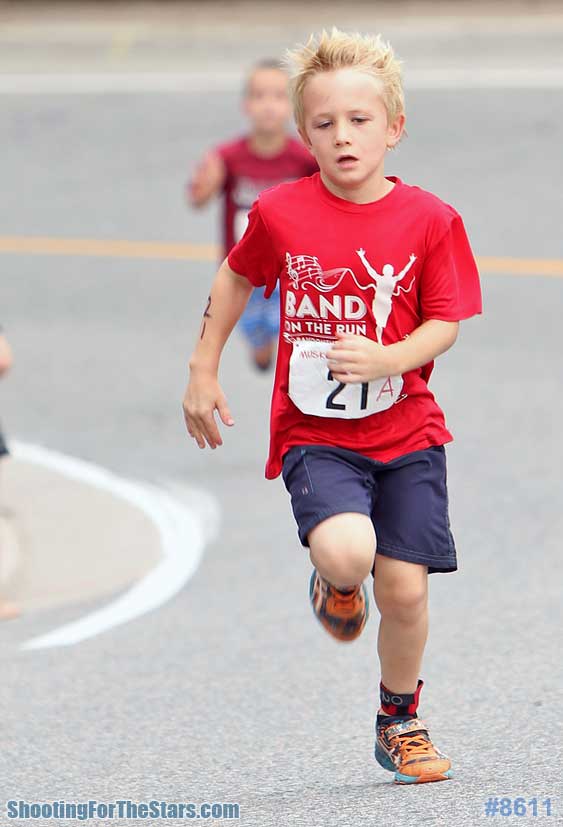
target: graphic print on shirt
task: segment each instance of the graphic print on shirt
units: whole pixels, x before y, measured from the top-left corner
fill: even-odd
[[[289,396],[297,407],[304,413],[317,416],[352,419],[365,417],[389,408],[399,400],[403,384],[402,376],[389,376],[360,384],[344,384],[334,379],[327,365],[327,354],[333,345],[338,333],[350,333],[369,337],[368,327],[375,324],[377,341],[382,344],[383,334],[392,310],[392,300],[402,292],[409,293],[415,282],[414,274],[408,288],[398,284],[411,269],[417,257],[412,253],[406,266],[396,275],[393,264],[384,264],[380,273],[368,262],[364,249],[356,251],[371,280],[364,284],[350,267],[323,270],[317,256],[286,254],[286,264],[289,286],[286,292],[282,320],[285,340],[293,345],[289,368]],[[370,308],[365,300],[353,290],[353,285],[363,292],[374,290]]]
[[[416,260],[416,256],[412,253],[407,264],[396,276],[393,264],[383,264],[382,273],[378,273],[376,269],[371,266],[365,255],[365,250],[360,249],[356,251],[368,273],[375,282],[375,295],[372,305],[372,310],[376,324],[376,331],[377,341],[382,344],[382,336],[392,309],[392,298],[399,295],[401,291],[409,293],[415,281],[414,275],[409,287],[405,288],[398,284],[407,274]]]

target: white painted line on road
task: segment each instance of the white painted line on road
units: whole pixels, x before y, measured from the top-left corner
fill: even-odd
[[[123,94],[152,93],[239,92],[244,72],[234,67],[232,71],[202,72],[126,72],[120,73],[110,72],[22,73],[0,73],[0,94]],[[490,67],[476,66],[438,66],[419,68],[410,65],[405,74],[405,88],[415,90],[426,90],[509,88],[521,89],[532,88],[563,88],[563,67],[544,66],[533,67],[511,66]]]
[[[417,68],[412,66],[405,71],[404,83],[407,90],[427,90],[484,89],[491,88],[508,89],[563,88],[563,67],[529,67],[515,66],[481,67],[483,66],[459,67],[445,65],[441,67]]]
[[[190,507],[159,488],[127,480],[100,466],[34,445],[13,441],[9,445],[15,459],[46,467],[70,478],[103,490],[143,511],[159,530],[163,559],[145,576],[110,604],[75,621],[66,624],[46,634],[35,637],[22,644],[21,649],[31,650],[73,645],[134,619],[161,606],[179,592],[197,569],[205,546],[217,533],[219,522],[219,507],[212,497],[198,490],[194,501],[197,507]]]
[[[243,73],[235,71],[230,72],[204,73],[125,73],[88,73],[0,74],[0,94],[108,94],[185,92],[238,91],[244,77]]]

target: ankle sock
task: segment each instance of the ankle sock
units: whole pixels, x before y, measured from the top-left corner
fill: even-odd
[[[414,717],[418,717],[417,714],[420,692],[424,683],[419,678],[416,691],[412,694],[406,693],[397,694],[389,690],[380,682],[380,705],[384,715],[378,712],[377,717],[377,726],[384,722],[389,723],[393,721],[399,721]]]
[[[380,727],[409,720],[419,717],[416,714],[407,716],[393,716],[381,715],[379,712],[376,717],[376,730],[379,731]]]

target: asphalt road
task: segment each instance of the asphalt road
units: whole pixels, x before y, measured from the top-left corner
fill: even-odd
[[[332,643],[313,620],[307,598],[308,560],[299,546],[283,483],[264,481],[270,378],[251,373],[239,337],[233,338],[223,361],[222,378],[237,424],[216,453],[200,452],[186,440],[180,407],[189,356],[213,271],[210,263],[3,255],[2,264],[2,317],[17,356],[17,368],[1,390],[3,423],[12,435],[97,462],[133,478],[202,487],[219,499],[223,520],[219,539],[207,549],[200,569],[179,596],[157,612],[73,648],[21,653],[16,644],[85,610],[83,606],[37,612],[2,628],[1,679],[3,798],[39,800],[138,799],[239,802],[245,826],[477,825],[489,796],[552,798],[554,817],[563,815],[561,725],[562,534],[561,477],[563,443],[558,425],[562,407],[560,330],[563,279],[483,274],[485,316],[465,323],[455,349],[440,360],[432,384],[457,439],[449,449],[451,512],[460,561],[458,574],[431,577],[431,632],[422,675],[426,681],[421,707],[438,745],[452,756],[457,778],[450,783],[398,789],[372,759],[377,673],[375,612],[362,639],[348,648]],[[182,180],[202,149],[241,127],[233,95],[204,92],[184,95],[36,96],[2,98],[1,234],[210,242],[216,239],[216,210],[190,215],[182,203]],[[563,103],[560,90],[413,91],[408,102],[409,135],[387,171],[431,189],[461,211],[478,255],[563,259],[561,219]]]

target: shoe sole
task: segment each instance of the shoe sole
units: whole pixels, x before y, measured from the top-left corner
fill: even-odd
[[[364,598],[366,610],[364,624],[359,632],[352,638],[341,638],[336,636],[328,629],[326,627],[317,613],[313,604],[314,581],[315,583],[316,570],[313,570],[310,580],[309,589],[309,596],[313,611],[315,617],[325,632],[339,642],[346,643],[352,642],[360,636],[367,623],[369,616],[369,599],[367,589],[364,583],[362,585],[362,590]]]
[[[429,773],[418,776],[412,776],[401,773],[395,769],[395,767],[391,760],[381,748],[376,744],[375,753],[375,758],[380,765],[386,770],[394,773],[394,782],[400,784],[408,784],[434,782],[444,780],[448,780],[454,777],[452,768],[442,773]]]
[[[405,784],[437,782],[453,778],[453,770],[448,770],[443,773],[429,773],[423,776],[407,776],[398,772],[395,773],[394,782],[398,784]]]

